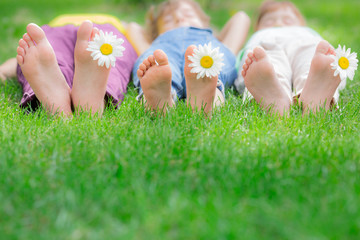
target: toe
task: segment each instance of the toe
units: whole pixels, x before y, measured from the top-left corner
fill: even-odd
[[[87,20],[80,25],[80,26],[77,33],[77,38],[78,40],[89,41],[89,40],[92,36],[93,30],[93,25],[91,21]]]
[[[44,31],[37,25],[33,23],[30,23],[27,27],[27,32],[28,34],[35,43],[39,43],[40,42],[44,39],[46,38],[45,35]]]
[[[249,66],[246,62],[243,66],[243,70],[247,71],[246,70],[250,67]]]
[[[139,65],[139,69],[143,71],[146,71],[147,69],[146,65],[142,63],[142,64]]]
[[[150,55],[148,58],[149,61],[151,65],[152,66],[156,65],[155,59],[153,55]]]
[[[17,61],[20,66],[24,64],[24,60],[23,56],[19,55],[16,56]]]
[[[140,68],[139,70],[138,68],[137,73],[138,78],[142,78],[144,75],[144,70],[143,72]]]
[[[247,59],[244,61],[249,65],[256,60],[254,56],[254,53],[253,52],[249,52],[247,55]]]
[[[25,56],[25,52],[24,48],[23,48],[19,46],[17,49],[18,56],[19,55],[20,55],[24,57]]]
[[[260,60],[266,57],[266,54],[264,49],[260,47],[256,47],[253,52],[254,56],[256,60]]]
[[[323,40],[322,41],[321,40],[317,46],[316,51],[317,53],[326,54],[329,52],[330,45],[327,41]]]
[[[146,71],[147,70],[151,67],[151,64],[149,60],[147,59],[146,58],[143,62],[143,63],[146,67]]]
[[[154,52],[154,57],[156,61],[160,66],[163,65],[168,65],[168,58],[166,54],[161,50],[159,49]]]
[[[30,47],[34,46],[34,42],[33,41],[29,35],[30,34],[26,33],[23,35],[23,38],[26,42],[29,47]]]
[[[247,71],[243,70],[242,69],[241,74],[244,78],[246,76],[246,72]]]
[[[29,47],[27,43],[24,39],[20,39],[19,42],[19,47],[23,48],[25,52],[26,52],[26,51],[28,48]]]

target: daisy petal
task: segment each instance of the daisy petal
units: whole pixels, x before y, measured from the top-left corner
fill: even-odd
[[[340,77],[342,81],[346,81],[346,78],[349,78],[351,80],[353,79],[358,66],[357,54],[355,53],[351,53],[351,48],[346,49],[346,47],[344,46],[339,45],[337,49],[335,51],[337,56],[333,57],[334,61],[330,64],[331,68],[331,69],[335,70],[334,72],[334,76],[340,75]],[[344,58],[348,60],[348,66],[345,65],[346,70],[343,69],[339,64],[341,58]]]
[[[107,58],[105,62],[106,68],[109,68],[110,66],[110,62],[111,62],[109,58]]]
[[[212,77],[217,76],[220,72],[221,68],[225,65],[222,63],[224,54],[220,53],[220,49],[221,48],[217,47],[213,49],[212,47],[212,43],[210,42],[207,44],[203,45],[199,45],[197,49],[196,47],[193,54],[188,56],[188,58],[191,62],[189,65],[189,67],[193,68],[189,71],[192,73],[197,73],[197,79],[205,77],[205,76],[209,78]],[[203,56],[207,58],[206,59],[204,63],[202,63]],[[210,62],[209,60],[210,57]]]
[[[116,61],[116,57],[119,57],[123,56],[123,51],[124,53],[125,49],[122,45],[125,41],[121,38],[117,38],[117,36],[112,32],[106,32],[104,33],[101,29],[98,34],[96,34],[92,41],[90,41],[86,50],[91,52],[91,56],[93,60],[98,61],[98,65],[100,66],[104,66],[104,63],[107,68],[109,68],[111,64],[111,66],[114,66]],[[103,55],[101,48],[104,43],[111,45],[110,52],[106,51]]]

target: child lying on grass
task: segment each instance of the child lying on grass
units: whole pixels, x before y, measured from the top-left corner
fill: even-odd
[[[291,2],[285,1],[281,2],[269,1],[265,1],[260,8],[260,11],[256,25],[256,32],[247,43],[245,49],[239,54],[241,58],[240,63],[242,67],[241,76],[235,81],[235,85],[239,92],[244,91],[243,87],[245,84],[244,100],[253,98],[265,109],[269,109],[274,113],[285,114],[289,109],[293,101],[298,102],[303,106],[303,111],[306,113],[310,111],[317,112],[321,106],[327,110],[337,103],[339,96],[339,90],[345,87],[346,82],[344,81],[340,84],[341,81],[339,76],[334,77],[334,71],[331,66],[335,53],[334,48],[317,33],[313,30],[305,26],[305,20],[299,11]]]
[[[243,12],[239,12],[230,19],[220,34],[219,40],[215,37],[209,27],[209,18],[203,11],[197,3],[191,0],[169,0],[162,3],[155,8],[150,9],[148,16],[148,25],[147,29],[151,32],[152,39],[154,40],[149,49],[136,61],[133,72],[133,78],[135,86],[139,88],[139,98],[144,97],[145,102],[147,107],[155,111],[159,109],[165,113],[167,107],[172,107],[178,99],[187,98],[187,102],[193,109],[198,108],[204,108],[204,112],[207,113],[211,111],[214,105],[219,105],[223,103],[225,98],[224,93],[224,86],[231,86],[238,75],[235,66],[235,56],[242,46],[246,39],[250,23],[248,16]],[[197,74],[191,71],[189,56],[193,55],[197,48],[195,45],[210,44],[215,48],[219,48],[219,52],[224,54],[224,66],[219,75],[211,76],[204,76],[197,80]],[[208,66],[210,68],[214,64],[211,59]]]
[[[74,110],[80,109],[101,115],[105,104],[105,99],[110,98],[115,106],[119,105],[123,98],[130,78],[133,65],[137,57],[137,53],[124,35],[117,28],[110,24],[93,25],[92,21],[84,21],[79,27],[72,25],[53,27],[47,25],[40,27],[35,24],[27,25],[27,31],[19,42],[16,59],[10,59],[0,66],[0,72],[3,79],[17,76],[23,90],[23,97],[20,105],[25,107],[30,105],[34,107],[40,102],[50,114],[61,113],[67,116],[71,115]],[[107,32],[113,32],[115,36],[124,40],[122,45],[125,49],[123,57],[117,58],[115,67],[99,66],[97,61],[92,60],[91,52],[87,50],[89,43],[100,30]]]

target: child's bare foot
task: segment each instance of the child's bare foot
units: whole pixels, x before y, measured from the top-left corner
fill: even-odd
[[[249,53],[246,60],[241,73],[244,78],[245,85],[249,91],[253,96],[258,103],[265,109],[269,109],[270,108],[272,112],[276,113],[277,112],[281,115],[290,108],[290,99],[280,84],[276,76],[273,65],[272,65],[263,48],[258,47],[253,50],[253,52]]]
[[[341,81],[339,76],[334,77],[334,71],[330,65],[333,61],[331,55],[335,55],[335,51],[333,47],[326,41],[321,41],[318,45],[315,54],[311,63],[310,71],[301,94],[299,100],[303,105],[304,114],[310,111],[314,112],[318,111],[320,107],[325,107],[326,111],[330,108],[330,104],[335,92]]]
[[[97,28],[93,28],[92,22],[88,21],[84,21],[79,28],[77,34],[77,41],[75,47],[74,57],[75,67],[73,86],[71,94],[74,106],[76,110],[83,109],[81,110],[89,111],[93,114],[97,113],[101,115],[104,109],[104,99],[106,91],[107,82],[110,71],[111,68],[106,68],[106,66],[98,66],[98,61],[94,61],[91,56],[91,52],[87,51],[89,41],[94,38],[97,33],[99,32]]]
[[[197,80],[197,74],[190,72],[192,68],[188,65],[192,63],[187,57],[193,55],[194,49],[196,49],[196,46],[192,45],[187,48],[185,55],[185,61],[184,72],[186,83],[187,103],[190,104],[193,110],[198,109],[204,109],[205,114],[211,112],[213,108],[215,97],[221,98],[221,103],[223,103],[224,99],[221,93],[220,94],[216,94],[219,90],[215,87],[217,86],[218,76],[214,77],[204,77]]]
[[[27,32],[19,42],[19,45],[17,49],[17,60],[25,77],[29,83],[39,101],[44,105],[47,110],[53,114],[58,113],[63,113],[66,115],[71,115],[72,111],[71,110],[70,89],[58,65],[55,54],[52,47],[48,41],[43,30],[35,24],[29,24],[27,27]]]
[[[160,109],[165,113],[167,106],[172,107],[174,103],[171,94],[171,86],[172,74],[170,66],[168,62],[167,55],[161,50],[156,50],[153,55],[144,60],[137,71],[137,76],[139,77],[141,85],[145,98],[146,104],[150,109],[155,110]]]

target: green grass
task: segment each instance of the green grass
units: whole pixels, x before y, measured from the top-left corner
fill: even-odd
[[[164,118],[157,118],[145,113],[143,107],[135,101],[136,93],[132,86],[119,110],[107,109],[101,119],[82,114],[71,120],[66,120],[49,117],[42,110],[29,114],[17,107],[21,97],[21,89],[14,79],[0,86],[0,239],[292,239],[360,239],[360,124],[360,79],[358,74],[341,94],[340,110],[303,117],[298,108],[293,108],[290,117],[285,119],[269,116],[254,104],[242,104],[242,99],[231,91],[227,92],[227,103],[209,120],[200,114],[193,114],[182,102]],[[0,62],[14,55],[17,42],[29,21],[44,24],[58,14],[69,12],[109,12],[127,19],[141,22],[145,7],[123,6],[116,1],[56,1],[27,1],[18,2],[6,1],[0,3],[2,43],[0,47]],[[345,44],[359,53],[360,47],[360,23],[358,19],[359,1],[328,1],[296,0],[297,4],[308,19],[308,23],[333,44]],[[213,17],[215,27],[221,27],[234,9],[244,8],[249,14],[253,13],[259,1],[238,2],[202,1]]]

